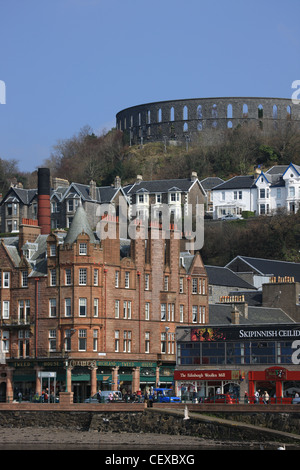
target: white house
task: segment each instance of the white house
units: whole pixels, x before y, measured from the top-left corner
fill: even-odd
[[[225,182],[220,184],[212,189],[213,211],[213,218],[217,219],[229,214],[237,216],[241,216],[243,211],[251,211],[258,215],[266,215],[271,214],[281,209],[285,209],[289,212],[295,213],[299,210],[300,204],[300,167],[291,163],[290,165],[279,165],[271,168],[265,172],[261,171],[255,175],[241,176],[236,176]]]

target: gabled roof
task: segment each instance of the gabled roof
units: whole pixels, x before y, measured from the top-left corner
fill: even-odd
[[[290,262],[275,260],[258,258],[242,256],[237,256],[225,266],[231,269],[236,262],[241,262],[245,268],[245,272],[254,272],[261,275],[270,276],[278,276],[283,277],[285,276],[294,277],[296,282],[300,282],[300,263]]]
[[[230,269],[226,267],[222,267],[205,265],[205,268],[208,276],[209,284],[214,285],[225,286],[234,288],[238,288],[252,290],[256,288],[253,285],[247,282]]]
[[[205,190],[209,190],[217,186],[218,185],[223,184],[225,181],[222,179],[218,177],[208,177],[204,179],[200,181],[200,182],[202,186]]]
[[[201,185],[200,181],[197,179],[193,180],[189,178],[184,179],[174,179],[162,180],[144,181],[142,180],[135,183],[128,188],[128,185],[124,191],[129,195],[137,193],[139,190],[143,189],[151,193],[167,193],[171,190],[183,192],[189,192],[191,188],[194,184],[198,184],[203,192],[204,195],[204,190]]]
[[[37,195],[37,189],[26,189],[14,187],[11,187],[6,194],[2,200],[1,203],[2,204],[5,202],[9,202],[10,198],[12,198],[11,201],[15,198],[25,205],[27,205],[31,204],[33,200]]]
[[[275,324],[284,324],[295,323],[283,310],[278,308],[260,307],[256,307],[248,306],[248,318],[243,317],[245,316],[240,315],[239,320],[240,324],[244,325]],[[231,320],[232,304],[209,304],[209,325],[230,325],[232,324]]]
[[[227,181],[218,185],[213,188],[212,187],[212,191],[218,190],[239,189],[249,189],[255,185],[254,175],[247,175],[245,176],[235,176],[230,179]]]

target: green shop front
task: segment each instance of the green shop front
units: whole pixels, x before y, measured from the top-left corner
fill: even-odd
[[[55,401],[55,396],[58,397],[60,392],[69,391],[73,392],[74,402],[80,402],[96,393],[99,389],[104,390],[119,390],[123,393],[134,393],[140,390],[144,392],[149,391],[151,387],[159,386],[171,388],[174,384],[174,365],[165,365],[155,362],[135,361],[83,360],[69,359],[40,361],[28,360],[9,360],[2,367],[0,378],[1,401],[8,401],[7,389],[13,388],[8,399],[32,401],[42,397],[43,401]],[[10,376],[11,385],[7,388],[6,379],[1,380],[1,376],[6,377]],[[7,375],[5,370],[10,371]]]

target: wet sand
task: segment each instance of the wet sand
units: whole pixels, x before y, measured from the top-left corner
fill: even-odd
[[[0,427],[0,450],[92,450],[105,451],[109,450],[136,451],[144,450],[156,452],[162,450],[173,450],[174,452],[182,450],[188,451],[207,450],[260,450],[260,442],[247,443],[239,442],[228,442],[210,441],[200,438],[188,436],[175,436],[160,434],[106,433],[100,433],[95,431],[68,430],[60,428],[43,427],[37,428],[8,428]],[[265,444],[265,449],[277,449],[277,443]]]

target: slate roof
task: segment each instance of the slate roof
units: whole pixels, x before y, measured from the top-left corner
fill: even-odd
[[[90,238],[90,243],[96,243],[96,239],[93,231],[92,230],[88,221],[87,215],[82,205],[79,205],[77,209],[71,224],[70,228],[64,241],[65,244],[73,244],[79,235],[83,232],[87,234]]]
[[[38,191],[37,189],[26,189],[14,187],[11,187],[8,191],[7,193],[2,200],[0,204],[4,204],[2,203],[7,202],[16,198],[21,201],[24,205],[29,205],[37,195]]]
[[[205,265],[205,267],[209,280],[209,284],[214,285],[226,286],[234,288],[248,289],[252,290],[256,288],[251,284],[247,282],[230,269],[226,267],[222,267]]]
[[[212,187],[212,191],[217,190],[238,189],[249,189],[252,187],[254,187],[256,178],[254,175],[246,175],[244,176],[235,176],[230,179],[227,181],[218,185],[213,188]]]
[[[145,190],[151,193],[166,193],[170,191],[175,189],[184,192],[188,192],[193,185],[194,185],[197,181],[201,188],[201,183],[197,180],[193,181],[189,178],[184,179],[172,179],[162,180],[144,181],[142,180],[135,183],[126,187],[126,193],[129,195],[137,193],[138,191]]]
[[[241,261],[245,267],[245,272],[254,272],[261,275],[267,275],[280,276],[282,277],[287,276],[294,277],[296,282],[300,282],[300,263],[282,261],[250,257],[242,256],[238,256],[235,258],[224,267],[229,267],[238,261]]]
[[[240,324],[246,325],[273,324],[278,324],[295,323],[284,311],[278,308],[257,307],[249,306],[248,309],[248,319],[241,315],[239,318]],[[232,325],[231,319],[232,305],[230,304],[209,304],[209,325]]]
[[[210,190],[218,185],[219,185],[225,182],[224,180],[218,177],[208,177],[204,179],[200,181],[200,182],[202,186],[205,190]]]

